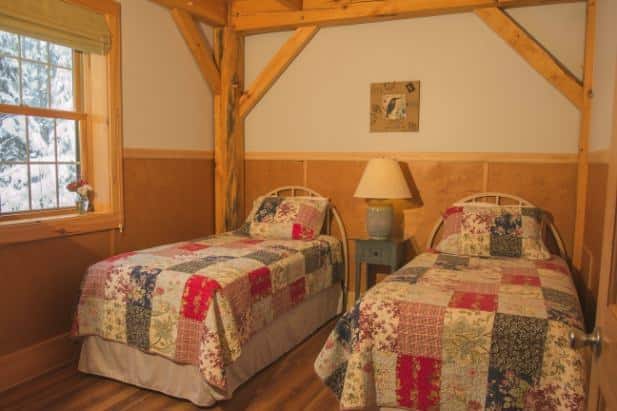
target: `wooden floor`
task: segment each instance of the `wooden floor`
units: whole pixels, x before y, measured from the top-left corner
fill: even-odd
[[[100,377],[78,373],[75,363],[0,394],[0,410],[52,411],[87,410],[139,411],[148,410],[196,410],[200,409],[189,402]],[[320,411],[338,410],[337,400],[318,378],[313,371],[313,362],[334,325],[332,320],[299,346],[272,365],[261,372],[235,392],[232,400],[221,402],[206,410],[219,411],[311,410]]]

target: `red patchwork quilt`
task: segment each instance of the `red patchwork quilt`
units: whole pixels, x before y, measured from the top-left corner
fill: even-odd
[[[376,406],[419,410],[584,410],[585,365],[583,355],[569,347],[568,333],[571,328],[583,329],[579,300],[566,263],[558,257],[543,261],[508,258],[473,258],[426,252],[373,288],[348,312],[340,319],[316,360],[315,370],[325,383],[339,398],[342,410],[363,409]]]
[[[163,356],[177,362],[197,365],[205,379],[212,386],[226,390],[225,366],[236,360],[250,337],[278,317],[311,296],[329,287],[342,278],[343,260],[340,241],[332,237],[322,236],[310,241],[294,240],[260,240],[237,234],[229,233],[200,240],[169,245],[114,256],[90,267],[83,281],[81,295],[73,328],[73,336],[95,335],[113,341],[127,344],[146,352]]]

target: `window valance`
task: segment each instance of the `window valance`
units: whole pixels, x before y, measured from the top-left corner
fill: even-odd
[[[86,8],[60,0],[0,0],[0,29],[53,42],[81,51],[99,54],[106,54],[110,47],[111,41],[111,36],[104,16]]]

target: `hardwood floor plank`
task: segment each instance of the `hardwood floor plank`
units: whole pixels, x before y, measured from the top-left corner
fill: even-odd
[[[187,401],[178,399],[156,392],[140,388],[109,379],[77,372],[76,363],[52,372],[0,394],[0,410],[91,411],[130,411],[153,410],[193,411],[204,410]],[[288,410],[293,411],[304,410],[325,411],[338,409],[338,402],[316,375],[313,369],[313,363],[335,323],[333,319],[301,344],[237,389],[232,399],[220,402],[206,410],[211,411],[257,411]]]

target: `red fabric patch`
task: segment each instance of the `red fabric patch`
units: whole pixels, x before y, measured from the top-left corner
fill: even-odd
[[[209,246],[201,244],[195,243],[188,243],[184,245],[177,248],[192,252],[201,250],[209,247]]]
[[[506,274],[502,274],[502,284],[526,285],[537,286],[541,286],[540,278],[538,277],[522,275]]]
[[[250,244],[254,245],[262,243],[265,240],[257,239],[247,239],[245,240],[244,240],[239,241],[246,244]]]
[[[181,317],[178,321],[177,330],[176,345],[175,360],[180,363],[197,364],[199,363],[199,353],[204,330],[203,324],[199,321]]]
[[[463,207],[458,206],[454,207],[450,207],[444,212],[443,217],[446,218],[450,216],[451,215],[464,212],[463,211]]]
[[[492,312],[496,312],[498,299],[497,295],[463,292],[456,291],[452,297],[449,304],[449,308],[459,308]]]
[[[569,275],[569,272],[567,268],[560,264],[552,261],[536,261],[535,264],[537,268],[556,271],[561,272],[564,274]]]
[[[266,296],[272,293],[271,273],[268,267],[263,267],[249,273],[249,278],[251,286],[250,290],[251,292],[251,296],[255,299],[261,298]]]
[[[136,252],[127,252],[125,253],[119,254],[108,258],[104,261],[111,262],[115,262],[129,257],[136,254]]]
[[[193,319],[201,322],[204,320],[211,301],[214,295],[221,287],[217,281],[198,275],[193,275],[186,282],[183,296],[182,307],[182,315],[186,318]]]
[[[314,230],[301,224],[293,224],[292,227],[292,239],[301,240],[306,239],[304,240],[309,240],[314,238]]]
[[[438,409],[439,401],[441,364],[439,360],[422,357],[411,356],[407,355],[399,355],[397,358],[397,364],[396,369],[398,384],[396,392],[398,404],[409,409],[420,410]]]
[[[297,304],[303,300],[305,296],[305,277],[301,277],[289,285],[289,291],[291,299],[292,304]]]

